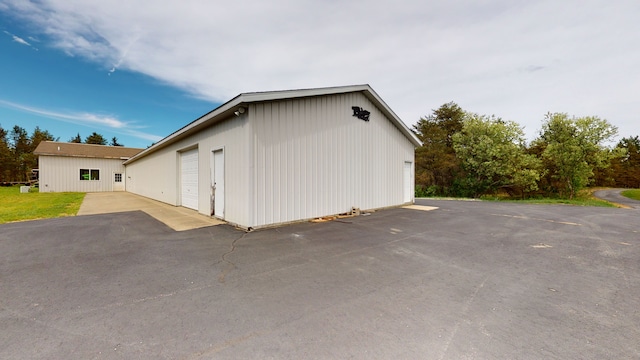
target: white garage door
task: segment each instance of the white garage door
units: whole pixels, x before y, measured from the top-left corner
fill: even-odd
[[[181,205],[198,211],[198,149],[194,149],[181,153]]]

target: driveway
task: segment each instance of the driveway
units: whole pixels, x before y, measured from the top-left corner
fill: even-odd
[[[601,190],[594,192],[594,196],[598,198],[622,205],[625,207],[636,209],[640,209],[640,201],[639,201],[622,196],[621,192],[627,189],[617,189],[609,189]]]
[[[86,194],[77,216],[114,213],[119,212],[142,211],[173,229],[177,231],[191,230],[225,223],[224,221],[203,215],[194,210],[178,206],[174,206],[128,192],[97,192]]]
[[[305,223],[244,234],[226,225],[177,232],[141,211],[56,219],[0,225],[0,359],[303,359],[353,358],[358,359],[627,359],[640,357],[640,223],[637,211],[624,209],[481,202],[417,200],[419,204],[440,208],[430,211],[395,208],[365,216],[322,223]]]

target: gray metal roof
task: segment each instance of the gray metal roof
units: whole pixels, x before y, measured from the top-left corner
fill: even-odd
[[[416,146],[421,146],[422,144],[418,138],[394,112],[389,107],[368,84],[359,85],[319,88],[261,92],[253,92],[243,93],[237,96],[171,134],[125,162],[127,164],[135,161],[212,125],[230,117],[240,107],[252,103],[300,98],[347,93],[356,92],[361,92],[378,107],[409,140]]]

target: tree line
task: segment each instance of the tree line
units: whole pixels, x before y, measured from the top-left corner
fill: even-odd
[[[49,131],[40,129],[37,125],[30,135],[25,129],[17,125],[9,130],[4,129],[0,124],[0,183],[19,182],[24,182],[29,180],[29,174],[31,170],[37,168],[37,156],[32,154],[41,141],[59,141],[59,138],[54,137]],[[124,146],[119,143],[117,138],[113,137],[110,143],[100,134],[94,132],[88,136],[83,141],[79,133],[67,141],[73,143],[79,143],[118,146]]]
[[[573,198],[580,189],[589,186],[605,186],[631,188],[640,188],[640,140],[639,136],[622,138],[615,146],[607,146],[617,136],[617,128],[605,120],[595,116],[576,118],[564,113],[549,113],[545,115],[538,137],[528,145],[525,140],[523,128],[515,122],[464,111],[457,104],[450,102],[433,111],[431,115],[421,119],[412,127],[424,145],[416,149],[415,168],[416,195],[424,196],[478,197],[487,194],[507,193],[511,196],[523,198],[537,196]],[[32,153],[41,141],[60,141],[49,132],[36,127],[30,135],[24,128],[16,125],[10,131],[0,127],[0,182],[20,182],[28,180],[30,170],[37,167],[37,157]],[[122,146],[114,136],[109,143],[101,134],[94,132],[83,140],[79,133],[67,142],[118,146]]]
[[[578,191],[588,186],[603,186],[633,188],[640,188],[640,140],[638,136],[622,138],[615,146],[609,146],[617,134],[617,128],[607,121],[596,116],[572,117],[565,113],[549,113],[545,115],[538,137],[529,144],[526,143],[523,128],[514,121],[507,121],[497,117],[466,112],[454,102],[450,102],[433,111],[431,115],[421,119],[412,127],[424,145],[416,149],[416,196],[429,196],[479,197],[483,195],[501,193],[520,198],[540,196],[549,197],[573,198]]]

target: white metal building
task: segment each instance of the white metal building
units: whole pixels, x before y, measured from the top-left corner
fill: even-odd
[[[125,191],[126,185],[125,169],[123,162],[142,151],[143,149],[62,142],[42,141],[34,151],[34,155],[38,155],[39,177],[39,192],[92,192]]]
[[[125,162],[127,191],[175,205],[194,209],[203,214],[215,216],[248,229],[348,212],[354,207],[366,210],[412,203],[414,199],[414,149],[421,144],[416,136],[367,84],[354,86],[268,92],[243,93],[172,134]]]

